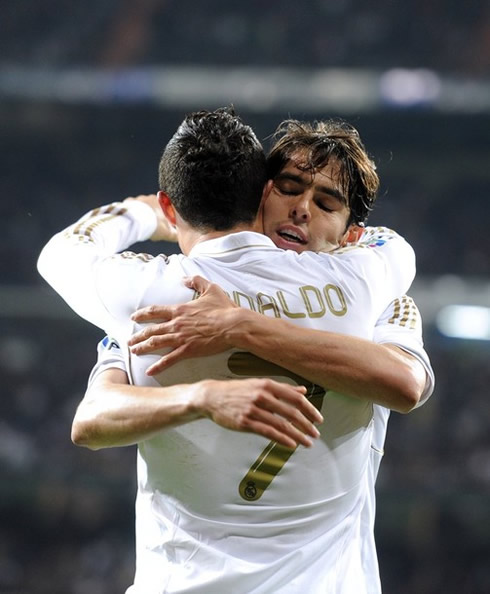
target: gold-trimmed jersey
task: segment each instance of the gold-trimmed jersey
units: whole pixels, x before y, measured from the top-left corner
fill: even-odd
[[[373,408],[372,435],[369,467],[366,476],[366,498],[361,513],[361,533],[360,544],[363,570],[367,594],[381,594],[381,587],[374,533],[376,506],[375,485],[384,452],[387,426],[391,410],[374,403]],[[378,343],[393,344],[408,352],[422,364],[426,371],[426,384],[418,406],[422,405],[433,393],[435,380],[429,358],[424,348],[422,334],[422,321],[419,311],[412,298],[406,295],[393,301],[378,320],[375,329],[373,340]],[[117,342],[106,336],[97,346],[97,361],[90,375],[89,384],[100,373],[108,369],[114,368],[127,371],[124,355]],[[402,311],[410,312],[410,316],[400,315]]]
[[[366,474],[369,470],[372,433],[372,405],[310,384],[283,369],[242,352],[235,351],[183,361],[155,378],[146,377],[145,370],[158,356],[130,357],[127,362],[132,381],[137,384],[160,385],[194,381],[207,377],[222,379],[266,376],[290,383],[306,383],[311,398],[326,419],[312,448],[287,449],[256,435],[229,431],[205,419],[166,430],[138,445],[138,493],[136,507],[137,562],[134,584],[128,591],[132,594],[182,593],[322,593],[361,594],[367,591],[361,551],[361,514],[366,495]],[[148,207],[113,205],[109,214],[103,208],[54,237],[42,251],[38,269],[74,310],[123,344],[138,327],[129,318],[137,308],[156,303],[176,303],[190,300],[194,294],[182,284],[182,277],[198,274],[218,284],[241,306],[304,326],[373,339],[376,322],[393,299],[407,291],[414,276],[414,252],[399,235],[384,228],[368,230],[359,249],[342,250],[334,254],[297,253],[278,249],[268,238],[253,232],[236,233],[196,244],[188,256],[179,255],[150,257],[120,251],[153,233]]]
[[[433,393],[435,382],[434,373],[427,353],[424,348],[421,315],[412,297],[404,295],[395,299],[388,307],[376,323],[373,339],[375,343],[395,345],[414,356],[423,366],[426,372],[426,383],[417,407],[423,405]],[[374,529],[376,509],[376,499],[375,486],[381,462],[383,458],[390,410],[378,404],[373,404],[373,425],[371,451],[369,469],[366,475],[367,482],[366,497],[362,512],[361,539],[363,564],[368,594],[381,594],[381,588],[377,555],[374,537]]]

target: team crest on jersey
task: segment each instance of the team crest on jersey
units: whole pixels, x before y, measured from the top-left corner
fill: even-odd
[[[256,485],[254,481],[248,481],[243,492],[244,495],[246,499],[253,500],[255,499],[257,494],[257,490]]]

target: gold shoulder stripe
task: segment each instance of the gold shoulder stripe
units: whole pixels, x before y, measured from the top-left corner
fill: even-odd
[[[115,254],[110,258],[116,258],[120,257],[126,259],[140,260],[144,262],[148,262],[154,259],[153,255],[145,253],[137,253],[129,251],[126,251],[119,254]],[[164,255],[164,257],[167,262],[168,258]]]
[[[393,303],[393,314],[387,323],[389,323],[412,329],[415,329],[417,325],[419,316],[419,311],[412,298],[406,295],[401,298],[395,299]]]
[[[87,217],[77,225],[73,229],[70,234],[74,236],[84,236],[90,240],[94,229],[100,225],[103,224],[116,217],[125,214],[128,210],[124,207],[120,207],[114,203],[105,207],[97,208],[91,211]],[[101,217],[94,220],[95,217]]]

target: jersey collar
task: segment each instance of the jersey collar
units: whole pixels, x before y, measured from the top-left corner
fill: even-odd
[[[229,254],[242,250],[267,249],[278,250],[274,243],[266,236],[260,233],[249,231],[244,231],[229,234],[221,237],[208,240],[195,244],[189,253],[189,257],[204,256],[215,256]]]

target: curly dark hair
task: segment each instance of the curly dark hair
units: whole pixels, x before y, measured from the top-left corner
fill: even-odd
[[[354,127],[341,120],[332,119],[310,123],[290,119],[281,123],[272,137],[274,142],[267,160],[268,178],[274,179],[293,156],[300,156],[301,161],[296,165],[307,171],[313,171],[325,167],[332,157],[340,163],[340,181],[347,196],[350,213],[348,223],[364,223],[373,207],[379,187],[379,180],[374,163],[369,157],[357,131]]]
[[[252,129],[235,114],[233,107],[225,107],[211,112],[201,111],[187,115],[166,147],[161,158],[159,168],[159,188],[168,195],[179,214],[191,225],[202,230],[224,231],[242,223],[251,223],[256,216],[266,179],[266,163],[264,151]]]

